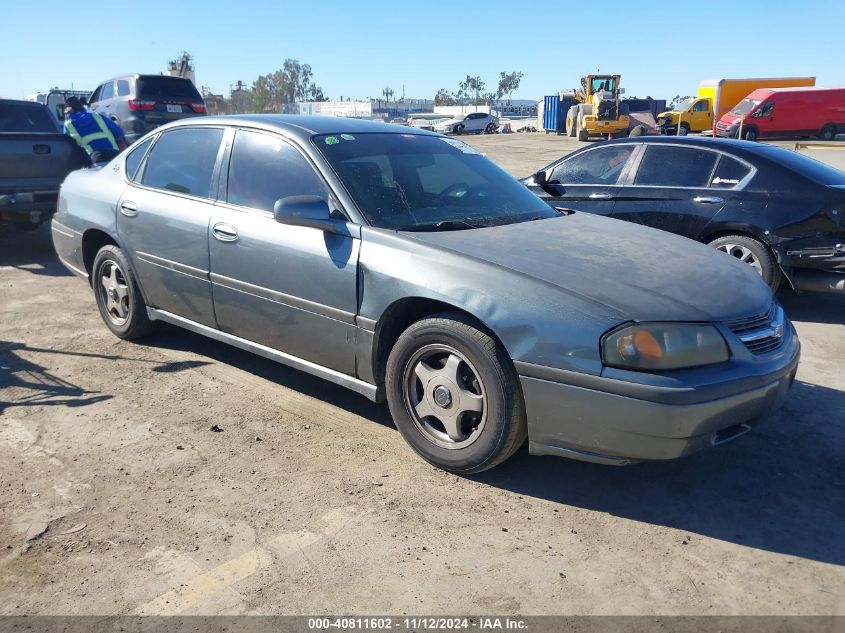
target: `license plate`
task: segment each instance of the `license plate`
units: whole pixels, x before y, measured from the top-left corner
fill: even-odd
[[[182,111],[182,107],[181,105],[177,105],[167,104],[166,109],[167,107],[167,112],[172,113],[181,113]]]

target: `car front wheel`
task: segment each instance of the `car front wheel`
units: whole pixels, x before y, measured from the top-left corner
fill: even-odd
[[[778,288],[781,280],[781,271],[775,258],[770,249],[760,241],[746,235],[726,235],[718,238],[710,242],[709,245],[736,258],[752,267],[775,292]]]
[[[510,457],[524,441],[527,433],[523,399],[512,363],[499,344],[475,321],[460,313],[443,313],[414,323],[400,336],[390,353],[386,370],[386,388],[389,407],[398,429],[414,450],[430,463],[445,470],[462,474],[476,473],[493,467]]]
[[[100,249],[95,257],[92,269],[92,283],[99,311],[107,327],[118,337],[127,340],[137,339],[146,334],[152,329],[152,324],[147,315],[146,306],[140,292],[131,263],[121,249],[113,245],[106,245]]]

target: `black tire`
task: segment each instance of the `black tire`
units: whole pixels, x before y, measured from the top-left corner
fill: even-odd
[[[487,125],[485,132],[487,134],[495,134],[496,132],[496,127],[492,122]]]
[[[831,141],[835,139],[837,132],[837,128],[834,126],[826,126],[820,131],[819,138],[826,141]]]
[[[708,244],[749,264],[759,273],[767,285],[775,292],[779,287],[782,277],[782,272],[772,251],[765,244],[750,236],[739,234],[721,236]]]
[[[456,125],[453,129],[453,133],[456,135],[460,135],[462,134],[464,130],[464,125],[462,124],[458,124],[460,125]]]
[[[390,410],[397,427],[405,439],[418,454],[434,466],[459,474],[477,473],[493,467],[510,457],[523,443],[527,435],[525,410],[519,382],[509,357],[491,335],[476,321],[460,313],[441,313],[414,323],[400,336],[390,353],[386,369],[386,393]],[[450,413],[456,418],[459,441],[454,440],[443,421]],[[478,409],[464,408],[466,402],[476,402]],[[433,415],[424,415],[427,409]]]
[[[678,130],[678,135],[682,136],[686,136],[689,134],[690,130],[690,126],[686,123],[680,123]]]
[[[748,127],[750,128],[745,129],[743,133],[743,138],[748,141],[756,141],[758,137],[758,134],[756,129],[752,127]]]
[[[134,340],[147,334],[152,330],[153,324],[148,317],[145,304],[139,288],[134,270],[129,260],[120,248],[114,245],[106,245],[100,249],[95,257],[92,269],[92,284],[98,308],[105,324],[117,337],[126,340]]]

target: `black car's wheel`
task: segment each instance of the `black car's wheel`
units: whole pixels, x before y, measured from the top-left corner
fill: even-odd
[[[524,441],[527,433],[523,400],[517,377],[510,360],[502,348],[478,323],[460,313],[443,313],[414,323],[400,336],[390,353],[386,370],[386,392],[391,413],[400,432],[416,452],[433,465],[455,473],[470,474],[491,468],[511,456]]]
[[[781,280],[781,270],[771,250],[763,243],[749,236],[743,235],[726,235],[718,238],[710,242],[709,245],[730,255],[749,265],[760,274],[763,279],[775,292],[778,288]]]
[[[137,284],[131,264],[121,249],[113,245],[106,245],[100,249],[95,258],[92,268],[92,283],[99,311],[107,327],[119,338],[130,340],[145,336],[152,328],[152,323],[147,316],[146,307]]]
[[[750,141],[754,141],[758,138],[758,134],[756,128],[750,127],[743,131],[743,139]]]
[[[680,123],[678,130],[678,134],[681,136],[686,136],[689,134],[690,130],[690,126],[686,123]]]
[[[834,126],[825,126],[821,131],[819,135],[820,139],[828,141],[835,139],[837,130]]]
[[[460,135],[462,134],[464,130],[464,125],[462,124],[458,124],[460,125],[456,125],[453,129],[453,133],[456,135]]]

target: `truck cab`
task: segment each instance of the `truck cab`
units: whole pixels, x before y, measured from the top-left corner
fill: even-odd
[[[702,132],[713,128],[713,113],[712,102],[710,98],[695,97],[682,100],[673,110],[661,113],[657,118],[657,126],[662,134],[675,134],[683,136],[693,132]]]

